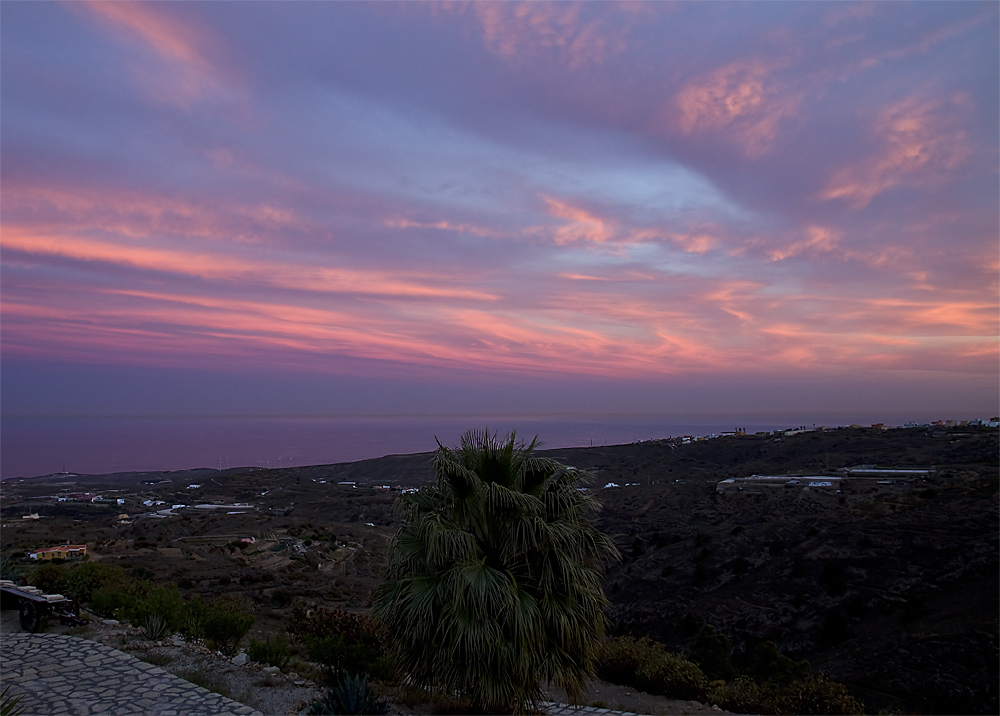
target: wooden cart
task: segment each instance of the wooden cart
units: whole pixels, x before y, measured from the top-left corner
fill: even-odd
[[[80,617],[80,609],[78,601],[58,594],[45,594],[33,587],[16,585],[5,580],[0,585],[0,597],[3,607],[14,606],[18,607],[21,627],[26,631],[33,633],[37,632],[48,618],[56,616],[62,624],[73,625],[86,624],[85,620]]]

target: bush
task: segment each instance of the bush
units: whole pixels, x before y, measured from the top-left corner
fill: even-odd
[[[694,640],[692,650],[692,659],[704,672],[707,677],[712,680],[723,679],[729,681],[736,675],[731,660],[732,645],[730,639],[723,633],[710,624],[706,624],[699,631]]]
[[[57,591],[62,581],[64,573],[61,568],[53,564],[43,564],[38,566],[32,571],[29,583],[46,593],[53,593]]]
[[[765,641],[756,645],[751,651],[749,658],[749,665],[746,670],[748,674],[758,681],[787,684],[793,681],[810,678],[811,669],[807,660],[794,660],[780,653],[776,644],[771,641]]]
[[[821,675],[794,682],[780,693],[778,705],[781,713],[810,715],[815,714],[864,714],[864,704],[851,696],[845,686]]]
[[[217,650],[228,656],[233,656],[237,653],[239,643],[254,624],[254,618],[241,603],[232,600],[220,599],[209,603],[201,616],[200,630],[207,646],[212,649]]]
[[[382,634],[368,617],[341,610],[316,609],[308,612],[299,607],[293,611],[289,629],[296,637],[306,645],[311,659],[327,667],[330,678],[338,678],[348,670],[365,672],[379,679],[390,680],[395,678],[395,662],[388,654]]]
[[[631,637],[618,637],[602,643],[596,648],[595,657],[596,673],[601,678],[614,683],[629,685],[653,693],[684,699],[699,698],[704,694],[708,684],[703,673],[697,666],[678,654],[667,652],[665,646],[645,638],[637,640]]]
[[[728,684],[720,683],[712,688],[707,695],[707,700],[725,710],[737,713],[752,714],[775,714],[780,713],[778,709],[778,696],[776,687],[768,684],[760,684],[745,675]]]
[[[95,591],[101,589],[117,589],[130,588],[135,580],[127,575],[125,571],[120,566],[97,562],[89,562],[77,565],[69,569],[60,583],[59,588],[61,593],[75,597],[82,602],[90,602]]]
[[[247,651],[248,657],[255,662],[267,664],[285,670],[290,660],[290,654],[288,648],[288,640],[280,635],[272,640],[268,634],[263,642],[251,638]]]
[[[171,633],[179,631],[183,619],[184,609],[184,604],[177,586],[166,587],[158,586],[149,588],[145,595],[136,601],[132,607],[126,610],[128,619],[133,625],[141,626],[149,616],[156,615],[164,621],[164,630]]]
[[[101,588],[94,591],[91,595],[88,606],[94,613],[103,618],[122,618],[134,610],[138,602],[137,598],[132,594],[121,589]]]
[[[728,711],[751,714],[799,714],[803,715],[826,714],[864,714],[864,705],[851,696],[844,685],[832,681],[823,676],[811,677],[797,681],[785,687],[759,683],[746,676],[741,676],[731,683],[715,686],[707,693],[707,700]]]

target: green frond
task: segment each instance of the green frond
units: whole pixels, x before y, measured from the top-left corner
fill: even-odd
[[[551,680],[578,692],[593,672],[593,647],[604,634],[608,602],[600,587],[604,561],[619,558],[612,541],[596,529],[591,521],[601,506],[593,497],[576,489],[591,477],[549,459],[536,457],[537,437],[528,444],[518,442],[514,433],[502,437],[485,430],[465,432],[457,448],[440,446],[433,460],[436,482],[401,498],[394,509],[402,524],[391,543],[383,583],[375,593],[371,613],[393,638],[399,662],[414,681],[460,693],[484,709],[527,710],[541,697],[539,680]]]

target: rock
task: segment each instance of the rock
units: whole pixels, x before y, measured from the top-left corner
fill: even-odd
[[[103,623],[109,625],[120,625],[120,621],[115,619],[103,619]]]
[[[248,656],[245,652],[241,652],[231,659],[232,663],[238,666],[245,666],[249,660]]]
[[[263,669],[263,673],[268,676],[275,676],[280,673],[280,669],[275,666],[268,666]]]
[[[307,682],[303,679],[295,679],[291,682],[296,686],[304,686]]]

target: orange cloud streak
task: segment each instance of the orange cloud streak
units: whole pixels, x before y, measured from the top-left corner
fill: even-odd
[[[269,260],[255,262],[222,253],[140,246],[69,236],[43,236],[14,227],[5,227],[3,241],[5,248],[36,255],[57,256],[83,261],[93,261],[226,282],[251,279],[261,285],[319,292],[458,299],[484,301],[496,300],[498,296],[468,289],[439,287],[442,276],[429,276],[421,282],[408,278],[399,278],[389,273],[326,267]]]

